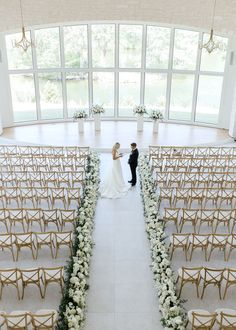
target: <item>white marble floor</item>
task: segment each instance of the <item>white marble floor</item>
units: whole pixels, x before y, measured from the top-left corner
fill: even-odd
[[[87,303],[87,317],[85,330],[151,330],[162,329],[159,319],[158,300],[155,294],[154,284],[151,270],[149,266],[151,262],[149,248],[149,244],[145,230],[143,214],[143,208],[140,195],[140,188],[138,184],[136,187],[128,192],[127,196],[121,199],[114,200],[106,199],[99,199],[96,212],[95,221],[94,239],[95,243],[90,271],[90,288],[88,292]],[[110,163],[110,155],[106,154],[101,154],[101,178],[103,178]],[[126,182],[129,178],[129,169],[126,156],[122,160],[123,170]]]

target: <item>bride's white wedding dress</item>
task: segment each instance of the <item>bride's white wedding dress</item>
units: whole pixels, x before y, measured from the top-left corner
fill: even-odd
[[[125,184],[122,172],[121,161],[120,163],[120,158],[116,158],[118,159],[112,160],[112,165],[102,186],[101,191],[101,197],[106,198],[112,198],[110,199],[120,198],[126,195],[129,189]],[[118,152],[116,152],[115,157],[116,157],[120,156]]]

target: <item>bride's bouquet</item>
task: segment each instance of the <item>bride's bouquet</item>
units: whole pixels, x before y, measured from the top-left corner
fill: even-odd
[[[135,106],[133,110],[134,115],[135,114],[138,114],[143,115],[147,113],[146,106],[144,105],[138,105],[140,106]]]

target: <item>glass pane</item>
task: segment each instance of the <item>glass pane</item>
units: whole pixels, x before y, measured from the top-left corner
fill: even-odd
[[[27,121],[37,120],[36,106],[35,97],[35,92],[34,79],[33,74],[16,74],[14,75],[10,75],[11,92],[13,109],[14,122]]]
[[[75,73],[71,72],[70,73],[66,73],[66,81],[67,99],[68,117],[72,117],[75,111],[79,109],[83,109],[84,110],[88,113],[89,106],[88,93],[88,73],[79,72]]]
[[[32,51],[31,47],[29,47],[26,53],[23,49],[14,47],[14,43],[20,41],[22,37],[22,33],[16,33],[18,34],[7,35],[6,38],[6,45],[8,61],[8,68],[11,69],[28,69],[32,68]],[[26,33],[27,40],[31,41],[30,33],[28,30]]]
[[[214,41],[219,43],[220,45],[220,49],[216,49],[210,54],[208,53],[206,49],[202,49],[201,64],[201,70],[204,71],[209,71],[224,72],[225,62],[227,51],[228,38],[218,37],[220,36],[214,36]],[[209,34],[204,34],[203,43],[206,43],[209,39]]]
[[[171,93],[169,118],[171,119],[178,120],[191,120],[192,104],[193,93],[194,83],[194,75],[173,74],[172,77]]]
[[[38,68],[52,68],[59,67],[61,66],[60,59],[60,49],[59,32],[59,28],[47,28],[49,29],[44,29],[36,30],[35,33],[36,46],[37,64]]]
[[[197,54],[199,42],[199,33],[197,32],[190,31],[184,30],[180,30],[176,29],[175,32],[174,50],[173,63],[173,68],[175,69],[190,70],[195,70],[196,66]]]
[[[144,104],[146,105],[147,109],[156,109],[163,110],[165,109],[166,101],[167,76],[167,74],[155,73],[146,73],[145,76],[145,100]]]
[[[102,25],[98,24],[100,25],[93,25],[91,26],[92,36],[92,59],[93,67],[100,67],[104,68],[109,67],[114,67],[115,49],[115,25],[113,24],[106,24]]]
[[[139,105],[140,103],[140,73],[130,72],[120,72],[119,75],[119,115],[122,116],[129,117],[133,117],[133,109],[135,105]]]
[[[43,74],[38,74],[39,82],[40,99],[41,111],[41,118],[44,119],[54,119],[63,118],[63,112],[62,93],[62,89],[61,74],[59,73],[47,73]]]
[[[165,28],[153,26],[147,26],[147,34],[146,57],[146,67],[148,68],[152,68],[167,69],[168,67],[169,55],[170,35],[170,31],[172,31],[168,28]]]
[[[70,26],[64,27],[64,38],[65,60],[65,67],[72,68],[87,68],[88,66],[88,48],[87,29],[87,25],[81,25],[77,26]]]
[[[142,33],[143,27],[140,25],[120,25],[119,34],[119,66],[122,68],[140,68],[141,66],[142,50]]]
[[[97,104],[102,105],[105,109],[104,117],[105,116],[114,116],[114,73],[112,72],[95,72],[97,73],[93,73],[93,104]]]
[[[222,87],[223,81],[223,77],[209,76],[200,76],[199,80],[198,95],[196,112],[196,116],[195,120],[199,122],[216,124],[218,123],[218,119],[221,97]]]

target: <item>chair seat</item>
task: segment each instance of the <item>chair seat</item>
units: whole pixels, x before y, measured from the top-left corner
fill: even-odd
[[[182,270],[182,268],[179,268],[178,270],[178,274],[180,278],[186,279],[190,278],[188,277],[190,276],[194,278],[195,278],[195,276],[197,277],[199,273],[199,270],[194,270],[188,269],[187,272],[189,274],[184,273],[184,276],[181,275],[183,275]]]
[[[39,323],[43,323],[43,326],[48,326],[48,327],[52,326],[52,322],[53,324],[57,321],[58,315],[58,314],[56,310],[42,309],[41,310],[37,310],[34,314],[33,312],[33,318],[36,319],[37,319],[37,315],[39,318]],[[52,317],[53,315],[52,319],[50,318],[48,318],[50,314]]]
[[[236,282],[236,269],[229,268],[231,269],[229,270],[233,272],[232,273],[227,271],[226,270],[223,274],[223,278],[226,280],[228,280],[232,282]]]
[[[223,269],[222,271],[220,270],[216,272],[212,272],[212,277],[207,271],[205,275],[205,271],[203,268],[200,273],[202,278],[205,278],[206,281],[209,281],[216,282],[221,280],[221,276]]]
[[[192,310],[188,311],[188,318],[191,323],[192,323],[193,319],[193,318],[192,314],[195,313],[203,315],[210,316],[211,314],[211,313],[205,310],[199,309],[194,309],[196,310]],[[195,319],[195,324],[193,325],[197,326],[200,326],[202,323]],[[199,317],[198,317],[200,321],[201,319],[200,315]],[[203,321],[205,321],[204,318]]]
[[[25,318],[23,318],[23,315],[28,314],[30,314],[26,316],[27,324],[29,325],[31,323],[31,319],[30,312],[28,311],[24,311],[16,310],[18,311],[14,311],[8,314],[5,315],[8,315],[10,319],[12,315],[13,318],[12,319],[15,325],[16,323],[19,328],[22,327],[22,329],[25,325]],[[19,317],[16,316],[19,315]]]
[[[216,319],[219,324],[220,322],[222,326],[229,326],[229,323],[233,324],[236,328],[236,310],[223,308],[220,308],[215,310],[216,314],[217,313]],[[226,316],[225,318],[221,318],[220,313],[222,313],[230,315],[231,316]]]
[[[226,242],[224,243],[226,243],[227,239],[227,237],[222,235],[223,236],[219,236],[215,237],[212,235],[209,237],[209,242],[212,244],[218,244]]]
[[[14,243],[14,240],[11,239],[11,237],[9,237],[5,239],[2,239],[2,241],[0,236],[0,247],[3,247],[12,246],[12,243]]]
[[[207,245],[208,243],[207,237],[205,236],[198,235],[197,237],[197,241],[195,238],[195,243],[194,240],[194,239],[192,235],[190,235],[189,238],[189,243],[193,243],[193,242],[196,244],[200,244]]]

